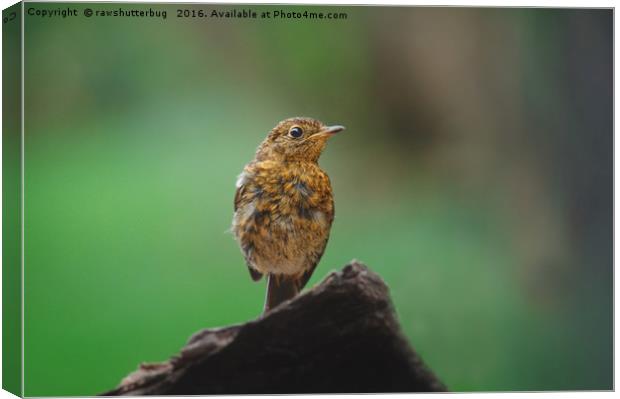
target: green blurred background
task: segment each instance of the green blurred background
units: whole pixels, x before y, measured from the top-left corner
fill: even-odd
[[[26,134],[25,141],[25,392],[27,396],[96,394],[113,387],[142,361],[160,361],[177,352],[195,330],[251,320],[260,315],[265,286],[251,282],[238,247],[229,232],[235,179],[269,129],[283,118],[302,115],[348,126],[346,132],[331,141],[320,163],[330,174],[335,194],[336,216],[329,244],[310,286],[356,257],[381,275],[389,285],[403,329],[417,351],[452,391],[612,389],[612,10],[353,7],[251,7],[259,11],[279,9],[347,12],[348,18],[340,21],[178,19],[176,8],[225,10],[226,6],[122,5],[124,9],[167,10],[167,18],[82,18],[83,5],[29,4],[25,9],[78,8],[80,17],[62,19],[26,16],[25,79]],[[116,4],[88,4],[91,9],[119,9]]]

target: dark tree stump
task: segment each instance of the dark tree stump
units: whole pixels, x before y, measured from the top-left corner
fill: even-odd
[[[356,393],[446,391],[445,387],[425,366],[409,345],[399,327],[386,285],[379,276],[360,263],[354,262],[341,271],[331,273],[323,282],[299,296],[282,304],[256,320],[239,325],[213,329],[206,329],[194,334],[178,355],[163,363],[145,364],[124,379],[120,386],[102,395],[149,395],[250,394],[316,393]]]

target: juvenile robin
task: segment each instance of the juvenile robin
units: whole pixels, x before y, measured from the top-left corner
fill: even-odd
[[[345,128],[341,126],[327,126],[316,119],[297,117],[283,120],[273,128],[257,149],[254,159],[244,168],[237,181],[234,202],[233,232],[244,256],[252,279],[257,282],[265,274],[268,280],[265,307],[266,311],[293,297],[305,286],[317,265],[326,247],[334,214],[334,204],[329,176],[318,166],[318,160],[329,138]]]

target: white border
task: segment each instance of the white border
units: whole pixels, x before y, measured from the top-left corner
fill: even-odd
[[[21,21],[21,103],[20,107],[21,113],[21,181],[20,203],[21,207],[20,217],[21,231],[21,296],[22,294],[21,312],[21,395],[25,395],[25,370],[24,366],[25,360],[25,297],[24,291],[25,285],[25,233],[24,229],[25,213],[25,124],[25,101],[24,97],[25,91],[25,20],[25,3],[22,3],[21,10],[22,10]]]
[[[194,3],[217,4],[309,4],[342,5],[411,6],[450,6],[473,7],[549,7],[572,8],[615,8],[616,1],[579,1],[573,0],[557,1],[544,0],[536,1],[465,1],[461,0],[441,1],[427,1],[423,2],[407,0],[392,0],[384,2],[373,1],[337,0],[321,0],[305,1],[301,0],[273,1],[248,0],[242,1],[213,1],[195,2],[178,0],[158,1],[134,0],[121,3]],[[25,212],[24,199],[25,191],[24,126],[25,120],[24,115],[25,101],[22,94],[21,117],[22,128],[21,135],[21,161],[22,165],[21,178],[21,239],[22,245],[21,252],[22,274],[22,396],[24,391],[24,324],[24,255],[25,233],[24,228]],[[479,396],[492,399],[516,395],[531,398],[584,398],[616,395],[612,392],[587,392],[487,393],[456,394],[450,393],[440,395],[451,397],[458,395]],[[618,35],[615,29],[615,16],[614,14],[614,189],[614,267],[615,265],[615,250],[619,242],[615,234],[616,218],[615,208],[618,204],[618,191],[615,183],[618,170],[615,160],[615,155],[618,145],[615,139],[615,118],[620,109],[615,99],[615,94],[618,88],[615,77],[618,70],[616,59],[616,43],[618,43]],[[618,278],[614,268],[614,387],[618,377],[618,370],[615,366],[618,350],[615,344],[617,336],[615,312],[618,304],[615,289]],[[381,394],[373,396],[380,398],[396,398],[406,396],[422,396],[427,397],[434,394]],[[23,95],[24,89],[24,20],[22,11],[22,80],[21,85]],[[83,1],[68,1],[56,1],[56,2],[95,3],[116,3],[112,2],[87,0]],[[0,6],[4,9],[16,3],[12,0],[0,0]],[[357,395],[319,395],[325,397],[352,398]],[[0,399],[11,398],[14,396],[5,391],[0,391]],[[295,395],[300,398],[308,398],[314,395]],[[27,2],[51,2],[46,0],[31,0]],[[273,398],[279,397],[274,395],[266,395],[262,397]],[[227,398],[236,398],[241,396],[227,396]],[[0,140],[0,162],[2,144]],[[3,102],[0,97],[0,109]],[[0,163],[0,180],[1,178],[1,161]]]
[[[615,1],[594,0],[590,1],[566,0],[515,1],[513,0],[494,1],[490,0],[482,1],[479,0],[475,1],[457,0],[443,1],[438,0],[432,1],[393,0],[383,1],[353,0],[285,0],[277,1],[269,0],[265,1],[257,0],[235,1],[207,1],[157,0],[152,1],[144,0],[120,1],[74,0],[59,1],[41,0],[27,0],[27,2],[34,3],[151,3],[160,3],[165,4],[169,3],[192,4],[269,4],[332,5],[357,5],[380,6],[407,6],[462,7],[543,7],[566,8],[610,8],[615,7]],[[16,1],[6,0],[1,0],[3,9],[11,5],[16,3]]]

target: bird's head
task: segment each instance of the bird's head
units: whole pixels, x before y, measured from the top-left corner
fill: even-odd
[[[278,123],[270,132],[266,138],[260,145],[257,150],[256,159],[260,161],[268,160],[281,161],[302,161],[317,162],[325,146],[327,139],[346,128],[339,125],[331,126],[327,126],[315,119],[304,117],[297,117],[284,120]]]

